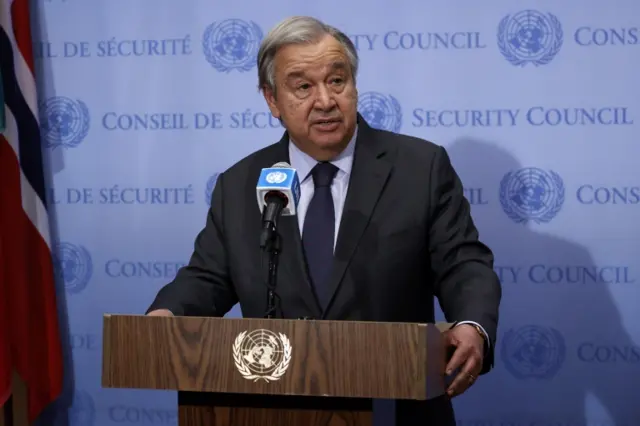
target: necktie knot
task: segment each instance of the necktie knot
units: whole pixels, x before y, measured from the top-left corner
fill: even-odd
[[[336,166],[328,162],[320,162],[313,168],[311,172],[313,179],[315,188],[324,187],[330,186],[338,170]]]

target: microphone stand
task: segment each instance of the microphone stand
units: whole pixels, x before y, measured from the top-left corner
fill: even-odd
[[[268,241],[264,250],[267,252],[268,258],[268,268],[267,285],[268,289],[267,296],[267,310],[264,318],[272,319],[275,318],[276,311],[275,292],[277,285],[277,275],[280,246],[280,237],[274,229]]]
[[[267,203],[265,210],[263,212],[263,226],[260,236],[260,246],[264,253],[268,254],[268,265],[267,286],[268,290],[267,297],[267,310],[265,314],[265,318],[275,318],[276,310],[276,296],[275,291],[277,284],[277,277],[278,257],[280,250],[280,237],[277,232],[277,222],[282,211],[286,204],[287,200],[277,193],[265,195]]]

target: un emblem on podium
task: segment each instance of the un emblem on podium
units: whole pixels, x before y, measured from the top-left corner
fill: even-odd
[[[240,333],[236,338],[232,348],[235,365],[238,370],[243,377],[248,380],[258,381],[263,380],[267,382],[279,380],[285,373],[289,366],[291,359],[292,348],[289,340],[286,335],[279,333],[277,334],[265,329],[259,329],[249,333],[246,331]]]

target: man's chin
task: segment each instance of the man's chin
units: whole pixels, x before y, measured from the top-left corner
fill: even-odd
[[[334,135],[327,135],[317,136],[313,137],[312,141],[314,145],[323,150],[342,150],[347,144],[344,140],[343,134],[336,134]]]

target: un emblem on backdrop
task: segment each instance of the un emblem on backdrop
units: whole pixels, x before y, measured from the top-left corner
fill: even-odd
[[[533,10],[525,10],[512,15],[506,15],[499,24],[497,37],[499,49],[503,56],[514,66],[524,66],[528,63],[538,66],[548,64],[559,52],[563,43],[563,32],[561,22],[551,13],[546,14]]]
[[[555,328],[532,325],[528,325],[517,329],[512,329],[506,332],[503,337],[501,351],[501,356],[505,364],[506,369],[516,378],[520,380],[531,379],[550,379],[556,375],[565,361],[566,353],[565,341],[561,333]]]
[[[55,245],[52,251],[53,255],[53,262],[56,279],[64,284],[64,288],[68,293],[73,294],[79,293],[85,289],[92,275],[93,269],[92,259],[88,250],[84,247],[64,242],[62,242]]]
[[[90,128],[90,115],[89,110],[86,104],[80,100],[73,100],[66,97],[56,96],[47,99],[40,104],[39,108],[40,112],[39,117],[43,140],[46,147],[53,148],[60,146],[71,148],[77,147],[87,136]]]
[[[210,206],[213,191],[219,175],[219,173],[214,173],[208,180],[206,185],[205,194],[205,200],[208,206],[209,204]]]
[[[401,129],[402,123],[402,113],[401,106],[397,99],[390,95],[386,95],[376,92],[366,92],[359,96],[358,103],[358,109],[361,114],[370,125],[375,128],[388,131],[397,132]]]
[[[291,360],[292,348],[289,340],[286,335],[280,333],[276,334],[266,329],[259,329],[247,334],[247,331],[242,332],[236,337],[232,349],[235,365],[239,372],[245,379],[254,381],[263,380],[267,382],[279,380],[285,373],[289,366]]]
[[[216,22],[209,25],[204,32],[203,39],[203,48],[204,54],[207,60],[217,71],[224,72],[229,72],[235,69],[243,72],[251,70],[254,67],[259,47],[263,37],[263,32],[259,26],[253,21],[248,22],[238,19],[230,19],[220,22]]]
[[[563,206],[565,198],[565,192],[563,180],[555,171],[545,171],[534,166],[506,173],[500,182],[499,197],[503,210],[510,219],[516,223],[526,223],[532,221],[538,224],[550,222],[556,216]]]

